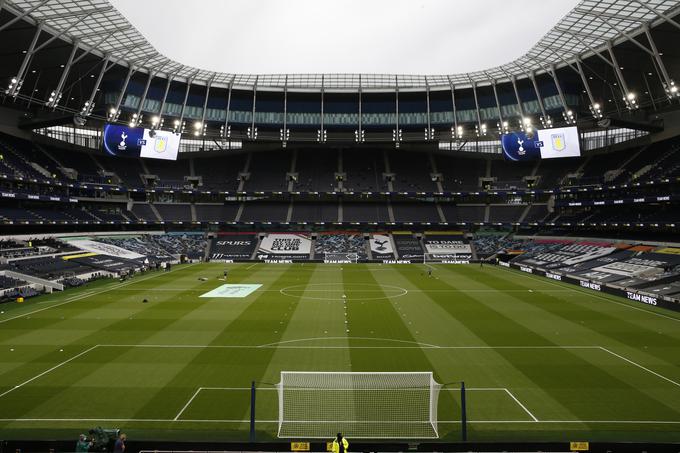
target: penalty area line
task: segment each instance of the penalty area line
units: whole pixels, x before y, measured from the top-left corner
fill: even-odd
[[[534,422],[539,422],[538,418],[535,417],[532,412],[528,410],[526,406],[520,402],[518,398],[511,392],[506,388],[504,388],[504,391],[532,418]]]
[[[680,383],[671,379],[644,366],[632,360],[627,358],[604,347],[600,346],[600,349],[620,359],[641,369],[645,371],[678,387],[680,387]]]
[[[31,378],[19,384],[0,394],[0,398],[20,388],[41,377],[74,360],[84,355],[98,347],[100,345],[95,345],[66,360]]]
[[[202,389],[200,386],[191,397],[188,401],[177,414],[173,420],[173,421],[177,421],[182,414],[189,406],[201,391]]]

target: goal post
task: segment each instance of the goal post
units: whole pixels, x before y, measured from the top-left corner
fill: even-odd
[[[437,418],[437,408],[441,385],[435,381],[432,372],[299,372],[281,371],[281,380],[277,385],[279,406],[278,438],[333,438],[339,431],[348,437],[368,439],[438,439]]]
[[[354,264],[358,262],[358,254],[353,252],[352,253],[346,252],[328,252],[324,254],[324,263],[347,264]]]

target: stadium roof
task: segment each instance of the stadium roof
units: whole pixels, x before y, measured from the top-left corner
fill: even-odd
[[[675,14],[680,6],[680,0],[582,0],[524,54],[513,61],[483,70],[446,75],[344,74],[233,74],[194,67],[172,59],[160,51],[107,0],[5,0],[5,7],[12,10],[22,18],[43,22],[46,29],[65,38],[78,42],[80,46],[101,55],[110,55],[111,59],[125,65],[131,65],[141,71],[155,73],[160,76],[171,76],[178,80],[190,80],[195,84],[210,83],[217,85],[327,89],[415,88],[456,85],[465,86],[525,77],[533,71],[540,73],[549,71],[552,65],[559,67],[573,62],[575,58],[588,56],[612,43],[622,42],[641,32],[646,25],[653,25]],[[240,44],[247,47],[252,46],[246,37]],[[197,51],[202,49],[203,43],[196,43]],[[532,27],[532,21],[527,19],[525,26]],[[229,26],[230,18],[225,18],[225,26]],[[532,10],[526,14],[532,18]]]
[[[481,70],[507,63],[523,55],[565,15],[578,4],[579,0],[288,0],[242,0],[189,2],[181,0],[109,0],[163,55],[183,63],[213,71],[262,74],[271,73],[299,73],[446,74]]]

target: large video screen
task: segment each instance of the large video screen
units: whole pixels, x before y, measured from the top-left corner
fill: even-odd
[[[167,131],[156,130],[154,135],[152,138],[150,129],[144,129],[143,143],[141,147],[140,157],[144,158],[148,158],[168,160],[177,160],[180,140],[180,135]]]
[[[142,128],[133,128],[125,126],[113,124],[106,124],[104,128],[102,145],[105,152],[109,155],[123,157],[137,157],[170,160],[176,160],[178,155],[180,140],[180,136],[171,132],[157,130],[152,132],[151,130]]]
[[[580,157],[580,147],[579,136],[577,127],[571,127],[557,128],[542,130],[538,130],[536,135],[537,139],[537,145],[540,149],[541,158],[544,159],[570,157]]]
[[[579,136],[577,127],[563,127],[565,128],[541,129],[537,130],[533,135],[528,135],[524,132],[514,132],[502,135],[501,141],[504,156],[507,160],[516,161],[521,161],[537,159],[547,159],[569,157],[576,157],[580,156],[580,147]]]

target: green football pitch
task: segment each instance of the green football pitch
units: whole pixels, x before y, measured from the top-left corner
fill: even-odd
[[[122,428],[133,439],[202,440],[248,440],[251,381],[257,381],[257,440],[272,440],[277,438],[278,397],[271,384],[279,382],[281,371],[432,371],[437,382],[446,383],[438,402],[438,427],[441,440],[456,441],[460,439],[460,380],[467,386],[468,435],[470,440],[617,440],[680,441],[680,315],[507,269],[472,265],[435,265],[430,278],[424,265],[218,264],[177,265],[171,272],[142,274],[127,282],[105,281],[16,304],[0,304],[0,439],[71,438],[93,426]],[[230,284],[255,285],[226,291],[220,278],[226,267]]]

